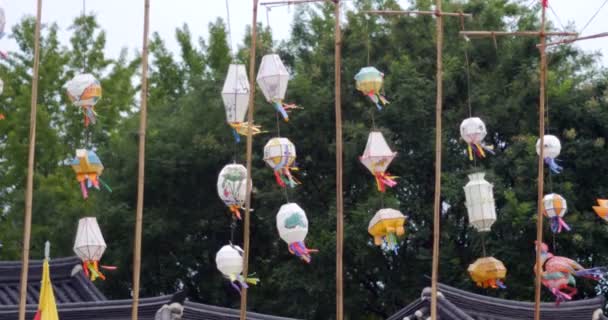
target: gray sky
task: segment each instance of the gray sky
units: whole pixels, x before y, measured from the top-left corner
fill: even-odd
[[[226,19],[226,7],[225,0],[151,0],[151,31],[158,31],[170,49],[177,50],[177,44],[174,38],[175,29],[187,22],[194,37],[206,36],[208,23],[215,20],[219,16]],[[116,56],[121,48],[125,47],[132,51],[142,45],[143,0],[86,0],[86,12],[94,12],[107,35],[107,53],[111,56]],[[578,32],[605,0],[549,0],[551,6],[563,24],[575,23]],[[67,29],[75,16],[81,14],[83,6],[82,0],[43,0],[43,22],[57,22],[60,27],[60,37],[65,44],[68,40]],[[228,0],[231,17],[231,25],[235,46],[243,37],[245,26],[251,23],[252,0]],[[269,14],[270,25],[276,38],[283,39],[289,37],[291,19],[294,9],[285,8],[274,8]],[[12,26],[26,14],[35,15],[36,0],[0,0],[4,2],[8,25]],[[599,62],[608,67],[608,38],[602,38],[580,42],[576,45],[586,50],[603,53],[604,58]],[[608,5],[606,5],[591,24],[583,31],[586,35],[608,31]],[[13,40],[6,37],[0,41],[0,48],[15,50],[16,46]],[[259,20],[266,25],[266,10],[262,7],[258,10]],[[558,20],[550,9],[547,16],[556,26],[560,26]],[[407,0],[400,1],[404,6]]]

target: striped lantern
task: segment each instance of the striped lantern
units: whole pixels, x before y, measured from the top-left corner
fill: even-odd
[[[299,182],[291,175],[292,166],[295,162],[296,156],[296,150],[294,144],[289,139],[278,137],[277,138],[273,138],[268,141],[264,148],[264,160],[274,171],[276,182],[282,187],[288,186],[294,188]]]
[[[563,218],[567,211],[567,202],[562,196],[558,194],[552,193],[544,196],[542,203],[542,211],[544,215],[550,219],[551,223],[551,228],[552,232],[557,233],[561,232],[563,228],[569,232],[570,228],[565,222]]]

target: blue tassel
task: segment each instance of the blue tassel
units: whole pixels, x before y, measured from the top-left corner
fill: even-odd
[[[275,108],[276,111],[280,113],[283,118],[283,119],[287,121],[289,119],[288,116],[288,115],[283,106],[281,102],[274,102],[273,104]]]
[[[558,165],[555,159],[551,158],[546,158],[544,159],[545,163],[549,166],[551,172],[555,174],[560,174],[563,169],[564,168],[559,165]]]

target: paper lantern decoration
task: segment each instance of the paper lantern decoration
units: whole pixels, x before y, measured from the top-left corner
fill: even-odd
[[[234,129],[236,141],[240,141],[239,135],[247,135],[250,124],[245,119],[247,114],[249,99],[250,88],[245,66],[241,64],[230,64],[223,88],[222,93],[222,97],[225,108],[227,121],[230,126]],[[261,133],[260,126],[252,125],[252,135]]]
[[[493,154],[492,148],[483,144],[483,140],[487,134],[486,127],[484,123],[480,118],[476,117],[471,117],[464,120],[463,121],[460,126],[460,133],[463,140],[467,143],[468,147],[468,154],[471,161],[474,159],[474,155],[481,159],[486,157],[486,151]]]
[[[384,245],[387,250],[394,251],[397,255],[399,247],[397,241],[397,237],[405,234],[404,226],[406,217],[399,211],[394,209],[386,208],[378,211],[370,221],[368,227],[368,231],[374,238],[375,245],[380,246]]]
[[[274,171],[276,182],[282,187],[288,186],[292,188],[296,186],[299,182],[293,176],[291,172],[293,170],[297,170],[297,168],[293,167],[296,157],[296,149],[292,142],[285,138],[271,138],[264,147],[264,160]]]
[[[552,232],[556,233],[560,233],[564,229],[570,232],[570,227],[566,224],[563,218],[567,211],[567,202],[562,196],[558,194],[553,193],[545,195],[543,199],[542,206],[543,214],[550,219]]]
[[[478,172],[469,175],[469,181],[464,188],[469,222],[474,228],[480,232],[489,232],[493,223],[496,221],[496,214],[495,203],[493,195],[493,185],[488,182],[484,179],[485,173],[483,172]]]
[[[0,79],[0,96],[3,92],[4,88],[4,83],[2,79]]]
[[[241,216],[240,212],[246,200],[247,184],[247,170],[242,164],[228,164],[222,169],[218,177],[217,186],[218,195],[223,202],[227,205],[234,216],[235,217],[240,220]]]
[[[266,99],[270,103],[272,103],[276,111],[279,112],[285,121],[289,120],[287,110],[299,108],[292,104],[285,104],[284,101],[290,75],[289,74],[280,57],[276,54],[269,54],[264,56],[263,56],[257,76],[257,82]]]
[[[364,153],[360,157],[361,163],[375,176],[378,191],[385,192],[387,186],[393,188],[396,184],[395,177],[386,172],[387,168],[395,157],[397,153],[392,151],[389,147],[381,132],[377,131],[372,131],[369,135]]]
[[[71,165],[76,175],[77,180],[80,185],[83,198],[88,198],[88,188],[94,187],[100,190],[100,184],[104,186],[107,190],[111,192],[111,190],[107,184],[100,179],[100,175],[102,174],[104,167],[100,159],[94,151],[83,149],[76,149],[76,157],[72,160]]]
[[[383,86],[384,78],[384,74],[375,68],[375,67],[363,67],[355,76],[356,84],[356,89],[363,93],[373,101],[377,105],[378,110],[382,110],[382,105],[386,105],[389,103],[386,99],[381,93]]]
[[[5,10],[3,6],[0,6],[0,39],[4,37],[5,36],[5,32],[4,32],[6,24],[6,21]],[[2,4],[1,2],[0,5]]]
[[[112,266],[100,266],[99,263],[107,247],[96,218],[94,217],[86,217],[79,220],[77,232],[73,250],[78,257],[83,261],[83,273],[93,281],[100,277],[103,280],[107,279],[104,274],[99,270],[100,267],[107,270],[115,270],[116,268]]]
[[[68,81],[65,86],[67,89],[68,95],[70,99],[75,105],[80,107],[83,109],[84,113],[85,126],[96,123],[96,113],[94,107],[101,97],[102,93],[102,89],[99,81],[91,74],[80,74],[75,76],[72,80]]]
[[[545,164],[547,164],[553,173],[558,174],[564,169],[556,163],[556,159],[559,155],[561,150],[561,145],[560,141],[556,136],[552,135],[544,135],[544,149],[543,153],[544,159]],[[536,145],[536,152],[540,157],[540,139],[538,139]]]
[[[493,257],[484,257],[478,259],[472,264],[469,265],[468,270],[470,276],[477,286],[484,288],[500,288],[505,289],[504,280],[506,278],[507,270],[503,263],[499,260]]]
[[[280,237],[288,244],[289,252],[300,258],[307,263],[310,263],[311,259],[310,253],[319,252],[315,249],[308,249],[306,246],[304,241],[308,231],[308,221],[304,210],[298,205],[294,203],[289,203],[282,205],[276,217],[276,224]]]
[[[597,199],[598,205],[599,206],[593,206],[593,209],[598,216],[606,221],[608,221],[608,200],[606,199]]]
[[[240,293],[242,288],[248,288],[248,284],[256,285],[260,279],[254,278],[247,278],[242,275],[243,269],[243,259],[242,255],[243,251],[239,246],[231,245],[225,245],[216,253],[216,264],[217,268],[224,276],[226,278],[230,280],[232,287]]]

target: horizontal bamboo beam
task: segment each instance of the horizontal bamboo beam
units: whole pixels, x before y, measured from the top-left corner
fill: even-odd
[[[550,36],[576,36],[579,34],[572,32],[546,32],[542,33],[538,31],[517,31],[513,32],[495,31],[459,31],[459,35],[471,38],[476,37],[480,38],[483,37],[511,36],[516,36],[539,37],[542,35],[549,37]]]
[[[411,15],[415,14],[418,15],[451,16],[463,16],[471,19],[474,15],[467,13],[454,12],[432,11],[422,11],[400,10],[369,10],[367,11],[363,11],[363,13],[382,15]]]
[[[306,3],[323,2],[335,2],[332,0],[286,0],[282,1],[269,1],[260,3],[260,5],[265,6],[278,6],[283,5],[302,4]]]
[[[583,40],[595,39],[597,38],[608,37],[608,32],[603,32],[605,33],[601,33],[588,36],[572,38],[573,39],[566,39],[559,41],[551,43],[548,43],[545,45],[546,47],[551,46],[563,44],[567,44]]]

